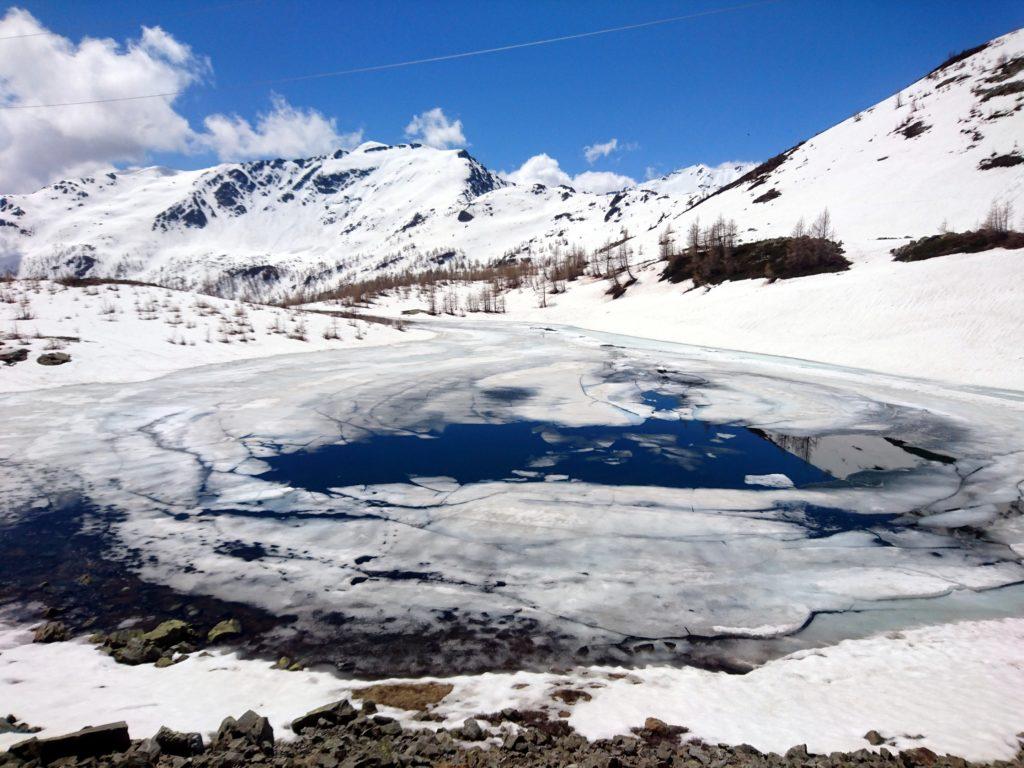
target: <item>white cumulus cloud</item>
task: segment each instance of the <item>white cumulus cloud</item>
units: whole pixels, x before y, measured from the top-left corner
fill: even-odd
[[[463,130],[462,121],[458,119],[451,121],[439,106],[413,117],[405,129],[405,135],[411,140],[434,148],[443,149],[459,146],[465,146],[467,142]]]
[[[607,142],[590,145],[584,147],[584,155],[588,163],[592,164],[597,160],[610,155],[619,149],[618,139],[613,137]]]
[[[500,174],[505,178],[515,183],[530,186],[537,184],[549,186],[567,185],[584,192],[603,193],[617,191],[636,186],[636,181],[630,177],[606,171],[586,171],[573,177],[562,170],[558,160],[544,153],[529,158],[517,171]]]
[[[0,19],[0,37],[27,36],[6,40],[0,46],[0,104],[10,106],[102,100],[136,94],[176,94],[204,77],[210,70],[209,62],[159,28],[143,28],[141,38],[121,44],[111,39],[85,38],[77,44],[45,28],[30,12],[12,7]],[[28,192],[62,177],[87,175],[118,163],[139,162],[149,151],[184,151],[192,138],[189,123],[173,109],[174,95],[166,97],[49,108],[0,110],[0,192]]]
[[[335,118],[328,118],[315,109],[297,109],[280,96],[273,96],[271,111],[258,116],[255,126],[245,119],[236,115],[215,114],[204,118],[205,133],[196,136],[197,145],[212,150],[221,161],[235,161],[259,158],[296,158],[328,153],[337,149],[349,149],[359,144],[362,139],[362,131],[338,133]]]
[[[572,178],[560,168],[559,162],[545,153],[541,153],[526,160],[518,170],[503,175],[509,180],[517,184],[529,186],[536,184],[542,184],[546,186],[572,185]]]
[[[604,193],[618,191],[636,186],[636,181],[628,176],[606,171],[587,171],[576,175],[573,179],[573,187],[582,191],[597,193]]]

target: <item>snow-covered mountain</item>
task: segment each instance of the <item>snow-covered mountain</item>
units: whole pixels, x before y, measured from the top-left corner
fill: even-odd
[[[976,225],[995,200],[1024,203],[1024,31],[1018,30],[952,59],[903,91],[751,169],[738,165],[715,168],[694,166],[619,193],[598,195],[561,187],[514,185],[490,171],[463,150],[438,150],[422,146],[367,143],[352,151],[314,158],[225,164],[204,170],[179,172],[156,168],[56,183],[31,194],[0,197],[0,267],[15,268],[22,276],[87,275],[124,277],[237,295],[254,286],[279,295],[298,288],[324,288],[388,271],[429,268],[460,255],[483,262],[541,252],[556,245],[594,248],[630,230],[640,258],[653,256],[666,225],[681,233],[696,216],[706,222],[720,215],[735,219],[742,238],[753,239],[789,233],[796,221],[829,207],[839,238],[851,242],[934,234],[944,225],[960,230]]]
[[[640,185],[645,189],[662,194],[686,199],[690,205],[694,205],[724,186],[733,182],[756,167],[757,163],[738,162],[722,164],[714,167],[703,164],[698,164],[679,169],[659,178],[649,180]]]
[[[1019,215],[1024,198],[1024,30],[1018,30],[955,56],[916,82],[875,105],[767,161],[696,206],[684,219],[699,215],[705,222],[721,215],[734,218],[749,238],[785,234],[800,217],[810,218],[827,205],[840,238],[857,241],[935,234],[944,226],[954,231],[975,228],[995,201],[1012,203]]]

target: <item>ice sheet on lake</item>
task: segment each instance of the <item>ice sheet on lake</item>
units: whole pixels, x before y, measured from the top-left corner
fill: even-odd
[[[763,475],[746,475],[745,480],[746,484],[754,486],[761,486],[775,488],[792,488],[794,485],[791,479],[784,474],[778,473]]]
[[[148,580],[298,616],[303,630],[316,631],[316,616],[336,612],[355,622],[413,634],[435,626],[443,614],[467,621],[499,616],[525,617],[582,644],[644,639],[758,634],[766,626],[796,631],[818,612],[844,611],[857,602],[940,596],[962,590],[984,590],[1022,580],[1019,527],[1004,526],[999,541],[956,536],[946,529],[990,519],[972,511],[984,503],[1009,512],[1024,473],[1019,445],[1024,409],[1019,401],[982,393],[913,389],[898,380],[773,367],[762,361],[710,359],[664,345],[635,350],[602,347],[595,339],[480,326],[414,345],[253,361],[189,371],[130,386],[87,386],[5,397],[6,428],[0,440],[5,493],[28,516],[65,494],[81,494],[100,510],[115,511],[113,553],[138,550],[137,571]],[[681,399],[671,418],[695,416],[720,425],[737,422],[792,435],[898,433],[916,444],[962,457],[956,467],[905,457],[906,465],[877,485],[750,489],[628,487],[576,482],[534,483],[526,476],[461,486],[447,477],[315,492],[260,477],[272,456],[383,434],[427,435],[447,423],[535,420],[561,426],[638,425],[654,413],[641,394],[652,389]],[[821,508],[865,515],[864,525],[851,531],[822,523],[812,510]],[[261,544],[274,554],[246,561],[229,553],[236,544]],[[897,526],[875,525],[871,515],[903,515]]]

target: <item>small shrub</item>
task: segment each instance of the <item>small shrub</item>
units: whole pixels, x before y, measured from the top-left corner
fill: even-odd
[[[933,75],[938,72],[962,61],[982,51],[988,47],[989,43],[987,42],[974,47],[966,49],[958,53],[951,53],[949,57],[929,73],[929,76]]]
[[[754,199],[752,203],[761,203],[768,202],[781,196],[781,192],[774,188]]]
[[[932,127],[919,119],[914,119],[912,115],[907,117],[893,132],[903,135],[907,139],[912,139],[923,134]]]
[[[998,168],[1012,167],[1024,163],[1024,157],[1015,152],[1000,155],[994,154],[980,161],[978,167],[981,170],[988,170]]]
[[[916,240],[891,250],[894,260],[902,262],[919,261],[957,253],[976,253],[997,248],[1015,249],[1024,248],[1024,233],[991,229],[981,229],[960,233],[949,233],[934,235]]]
[[[990,88],[981,89],[976,92],[982,102],[985,102],[993,98],[1024,92],[1024,81],[1019,80],[1001,84]]]

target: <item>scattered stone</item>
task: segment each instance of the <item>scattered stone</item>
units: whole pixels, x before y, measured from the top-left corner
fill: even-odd
[[[328,725],[344,725],[354,720],[358,714],[354,707],[346,699],[315,709],[292,721],[291,730],[296,733],[302,733],[305,729],[314,727],[321,723]]]
[[[0,362],[8,366],[27,360],[29,352],[25,347],[12,350],[7,350],[0,353]]]
[[[30,726],[19,720],[17,716],[12,713],[7,715],[5,718],[0,719],[0,734],[7,733],[11,733],[30,734],[39,732],[42,728]]]
[[[913,766],[921,766],[926,768],[935,764],[938,759],[938,755],[928,748],[922,747],[915,748],[901,751],[900,755],[905,764]]]
[[[481,741],[485,739],[487,734],[475,719],[470,718],[465,720],[462,727],[455,732],[456,737],[468,741]]]
[[[422,711],[444,699],[453,689],[453,685],[447,683],[427,682],[425,683],[393,684],[382,684],[360,689],[353,692],[353,697],[369,702],[384,706],[388,706],[406,710]]]
[[[171,658],[166,656],[162,656],[153,664],[157,668],[165,668],[170,666],[174,664],[174,662]]]
[[[887,740],[876,730],[872,729],[865,734],[863,738],[869,742],[872,746],[879,746],[886,743]]]
[[[640,737],[621,735],[591,742],[572,730],[564,720],[550,720],[547,711],[507,709],[492,715],[471,717],[453,731],[404,729],[395,719],[377,714],[371,700],[358,712],[348,701],[339,701],[309,712],[291,724],[298,737],[276,743],[268,719],[250,711],[238,718],[226,718],[211,743],[205,747],[199,734],[178,732],[165,727],[150,738],[130,743],[124,723],[88,729],[54,739],[31,739],[0,755],[0,768],[38,768],[55,762],[54,768],[271,768],[571,768],[1024,768],[1024,750],[1014,759],[984,766],[920,748],[894,755],[883,746],[877,752],[864,748],[851,752],[811,756],[803,744],[789,750],[785,755],[763,754],[751,745],[706,744],[697,739],[682,744],[677,737],[682,728],[651,717],[636,731]],[[488,733],[480,721],[499,727],[503,743],[485,743]],[[14,723],[18,719],[11,715],[1,722]]]
[[[552,698],[559,700],[570,706],[581,700],[586,701],[590,701],[593,697],[585,691],[568,688],[556,690],[551,694]]]
[[[802,744],[790,748],[785,754],[785,758],[789,761],[801,761],[806,760],[810,757],[806,745]]]
[[[37,356],[37,363],[46,366],[55,366],[64,364],[71,361],[71,355],[64,352],[47,352]]]
[[[56,621],[49,621],[34,630],[33,642],[38,643],[49,643],[66,641],[69,637],[67,628],[62,622]]]
[[[42,739],[34,738],[20,742],[10,747],[9,752],[25,762],[35,760],[44,765],[62,758],[90,758],[125,751],[132,745],[126,723],[119,722],[111,724],[85,728],[76,732],[56,737]]]
[[[225,639],[236,637],[242,634],[242,624],[236,619],[232,618],[227,620],[222,621],[215,625],[207,634],[207,642],[212,644]]]
[[[162,751],[160,745],[156,742],[155,738],[148,738],[139,742],[132,747],[128,754],[133,763],[135,762],[134,757],[136,756],[145,764],[153,764],[160,758]]]
[[[667,741],[678,744],[679,736],[688,732],[688,728],[682,726],[670,725],[659,719],[652,717],[647,717],[642,728],[633,728],[632,731],[645,741],[652,742],[658,742]]]
[[[195,636],[191,626],[183,621],[175,619],[174,620],[164,621],[151,631],[145,633],[140,637],[143,641],[165,650],[178,643],[190,640]]]
[[[153,739],[162,753],[175,756],[190,757],[204,753],[205,748],[202,736],[198,733],[186,733],[172,730],[166,727],[161,727]]]
[[[121,663],[134,666],[140,664],[156,662],[162,657],[161,649],[146,641],[140,636],[130,637],[122,646],[113,646],[112,654],[115,660]]]

